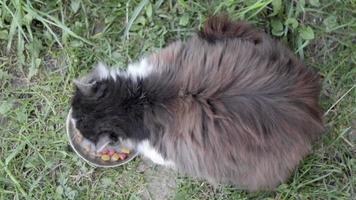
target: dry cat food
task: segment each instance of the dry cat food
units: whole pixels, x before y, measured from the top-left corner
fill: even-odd
[[[129,149],[120,145],[116,144],[114,145],[110,145],[108,141],[104,139],[105,140],[98,142],[100,143],[96,145],[87,139],[83,138],[81,134],[77,134],[74,138],[75,141],[80,144],[86,155],[87,155],[93,158],[99,158],[103,161],[109,162],[110,161],[114,162],[116,161],[125,160],[128,156],[131,153]]]
[[[125,160],[128,156],[130,154],[130,150],[126,148],[120,148],[118,152],[117,149],[109,148],[111,149],[106,149],[101,152],[100,155],[102,160],[105,161],[112,161]]]

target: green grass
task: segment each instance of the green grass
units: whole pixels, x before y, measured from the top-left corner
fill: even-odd
[[[64,128],[65,117],[68,110],[73,87],[71,80],[91,69],[94,63],[101,60],[115,67],[123,68],[129,63],[178,39],[185,39],[194,33],[202,24],[209,14],[226,12],[234,19],[245,19],[282,40],[293,49],[309,65],[319,70],[324,78],[321,99],[328,131],[321,141],[315,145],[314,153],[306,158],[287,183],[282,185],[274,192],[248,193],[225,186],[214,188],[203,182],[184,177],[177,177],[178,188],[172,199],[355,199],[356,177],[356,159],[355,154],[356,128],[356,80],[356,2],[351,0],[339,0],[279,1],[275,0],[245,1],[224,0],[220,1],[186,1],[159,0],[153,2],[148,0],[114,1],[76,0],[70,1],[30,0],[0,0],[0,199],[106,199],[139,199],[148,183],[143,174],[137,172],[140,158],[118,169],[95,169],[82,162],[76,155],[69,151]]]

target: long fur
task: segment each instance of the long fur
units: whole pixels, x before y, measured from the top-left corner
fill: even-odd
[[[291,51],[278,42],[243,22],[239,23],[231,22],[225,17],[211,17],[202,31],[185,42],[181,41],[175,42],[159,52],[146,58],[145,62],[152,67],[150,73],[139,77],[125,76],[119,73],[115,79],[110,78],[98,81],[94,89],[95,95],[87,96],[77,90],[72,101],[73,115],[77,122],[77,128],[88,138],[94,141],[105,132],[110,132],[113,138],[129,139],[138,144],[143,141],[148,141],[163,158],[173,163],[176,169],[189,175],[205,179],[212,183],[226,183],[251,191],[271,189],[286,180],[299,163],[311,150],[311,143],[323,133],[322,112],[319,106],[320,81],[319,76],[296,58]]]

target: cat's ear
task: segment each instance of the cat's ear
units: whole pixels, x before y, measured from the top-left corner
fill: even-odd
[[[106,79],[109,77],[110,73],[108,69],[104,64],[100,62],[97,65],[92,72],[88,74],[88,75],[81,78],[77,79],[73,81],[76,86],[81,93],[87,96],[95,95],[94,94],[94,87],[97,82],[101,80]]]
[[[94,95],[94,88],[93,90],[95,83],[96,85],[96,81],[88,83],[85,83],[85,81],[76,79],[76,80],[73,81],[73,82],[76,86],[79,91],[84,95],[86,96],[90,96]]]

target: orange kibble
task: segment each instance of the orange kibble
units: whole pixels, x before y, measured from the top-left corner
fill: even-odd
[[[122,160],[126,159],[127,155],[128,154],[122,153],[117,154],[119,155],[120,160]]]
[[[111,161],[117,161],[121,158],[120,157],[118,153],[114,153],[111,157]]]
[[[101,154],[105,155],[103,154],[108,154],[110,152],[106,149],[104,149],[101,153]]]
[[[121,152],[126,154],[130,154],[130,150],[127,148],[123,147],[122,149],[121,147]]]
[[[105,161],[109,161],[110,160],[110,156],[106,154],[103,154],[101,157],[102,160]]]

